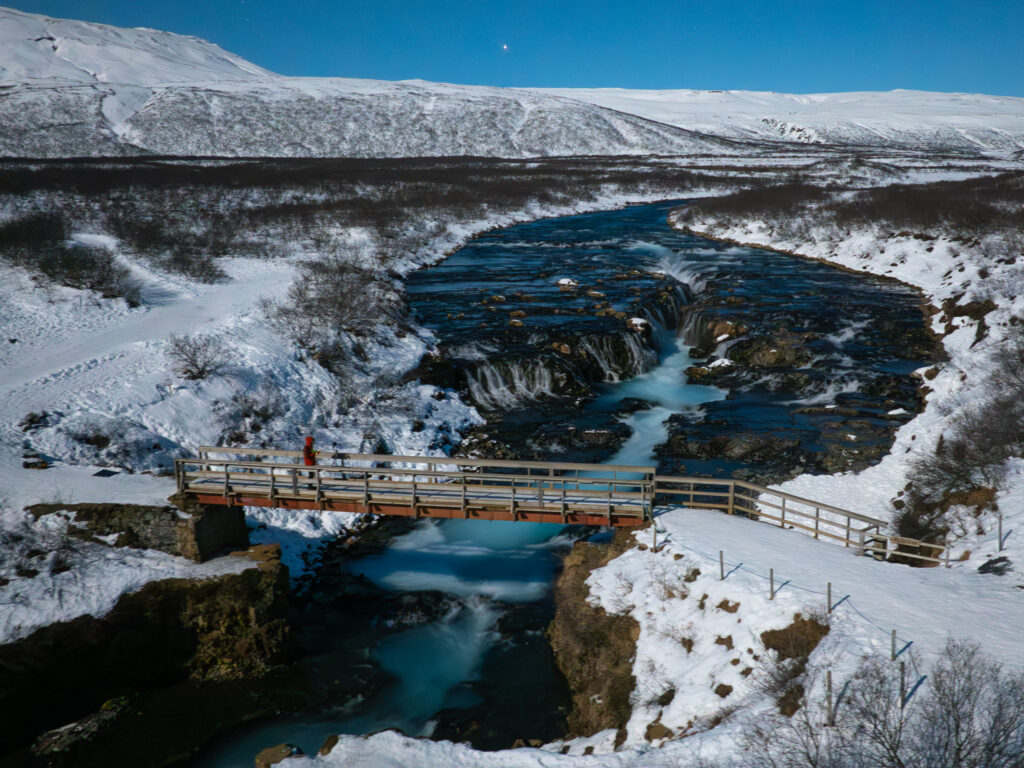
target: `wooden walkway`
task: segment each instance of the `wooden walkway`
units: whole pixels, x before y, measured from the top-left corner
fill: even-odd
[[[319,452],[316,466],[303,466],[301,451],[234,447],[201,447],[196,458],[175,460],[175,474],[179,495],[206,504],[342,511],[418,517],[537,522],[622,527],[642,526],[652,520],[657,510],[673,507],[716,509],[807,532],[816,538],[829,539],[878,558],[897,556],[929,564],[948,563],[948,553],[941,545],[885,534],[886,521],[739,480],[657,475],[653,466],[640,466],[377,455]]]

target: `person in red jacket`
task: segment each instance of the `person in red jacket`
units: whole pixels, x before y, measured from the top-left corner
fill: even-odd
[[[314,466],[316,463],[316,456],[318,451],[314,450],[314,438],[308,435],[305,439],[305,444],[303,448],[303,461],[306,466]]]

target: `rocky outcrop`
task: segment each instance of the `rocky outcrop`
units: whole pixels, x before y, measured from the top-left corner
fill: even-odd
[[[102,618],[86,616],[42,628],[23,640],[0,647],[0,711],[7,713],[0,721],[0,742],[9,748],[24,746],[40,732],[60,727],[36,741],[36,756],[52,765],[102,765],[102,751],[91,748],[96,739],[124,738],[123,729],[153,728],[159,720],[137,718],[137,697],[150,698],[154,691],[177,690],[175,719],[189,723],[188,709],[198,707],[197,698],[218,699],[219,684],[231,686],[237,698],[247,681],[258,680],[278,669],[291,655],[287,570],[280,562],[277,547],[261,547],[251,553],[259,564],[240,573],[200,581],[177,579],[154,582],[121,598],[111,612]],[[161,743],[172,754],[198,746],[187,731]],[[169,756],[150,753],[140,764],[160,765]],[[219,721],[215,710],[204,730],[209,738]],[[253,710],[256,701],[241,709]],[[225,716],[230,717],[231,707],[225,707]]]
[[[108,503],[76,504],[36,504],[26,509],[37,518],[49,514],[68,511],[77,525],[71,528],[72,533],[86,538],[116,535],[114,546],[154,549],[200,562],[208,559],[225,550],[245,549],[249,546],[248,535],[242,508],[199,504],[192,501],[171,497],[176,506],[154,506]]]
[[[564,560],[562,572],[555,585],[556,615],[547,632],[558,664],[568,682],[572,696],[572,708],[568,716],[569,736],[587,736],[612,727],[619,731],[619,744],[625,737],[624,729],[631,715],[630,696],[636,683],[631,669],[640,628],[631,616],[608,614],[603,608],[591,606],[587,600],[589,593],[586,581],[592,570],[603,566],[630,547],[633,541],[631,532],[619,530],[608,544],[577,542]]]

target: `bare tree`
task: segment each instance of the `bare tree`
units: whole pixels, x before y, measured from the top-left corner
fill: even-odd
[[[206,335],[181,336],[171,335],[168,339],[166,353],[176,374],[190,380],[200,380],[222,372],[229,362],[229,350],[221,341],[214,337]]]
[[[823,708],[808,701],[790,718],[772,714],[750,723],[742,736],[747,765],[772,768],[1022,768],[1024,764],[1024,674],[1006,671],[972,644],[950,639],[918,694],[914,694],[918,674],[907,671],[917,664],[902,665],[871,658],[861,664],[836,712],[835,728],[826,727]]]

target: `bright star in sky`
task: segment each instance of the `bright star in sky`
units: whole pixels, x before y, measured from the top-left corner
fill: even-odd
[[[502,50],[503,50],[507,51],[509,46],[506,44],[502,44]]]

